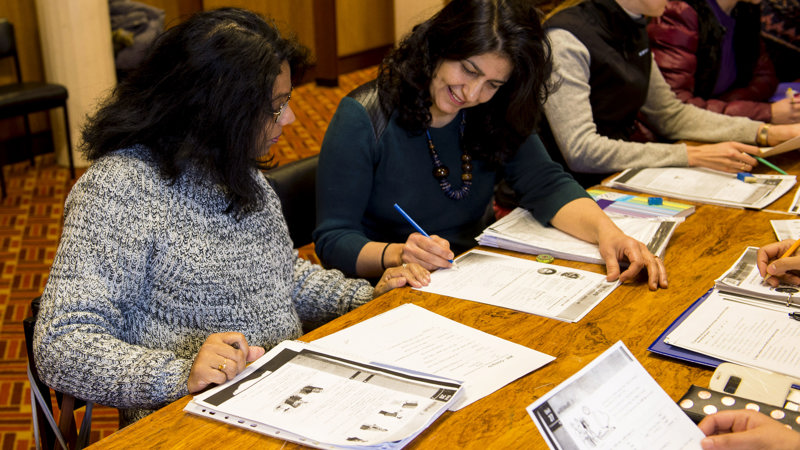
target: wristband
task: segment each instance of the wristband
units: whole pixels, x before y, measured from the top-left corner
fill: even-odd
[[[385,267],[384,259],[386,251],[391,244],[392,243],[387,243],[384,248],[381,255],[381,264],[382,270],[386,271],[386,265]]]
[[[759,146],[768,146],[768,131],[771,125],[764,123],[759,129],[757,133],[757,137],[756,142]]]

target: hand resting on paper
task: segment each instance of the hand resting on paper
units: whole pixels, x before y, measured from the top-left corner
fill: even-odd
[[[600,254],[605,261],[608,281],[613,281],[619,279],[623,283],[635,279],[643,269],[647,269],[648,281],[648,287],[652,290],[668,287],[667,272],[661,260],[651,253],[645,245],[622,232],[594,201],[588,198],[579,198],[568,203],[559,210],[551,221],[552,225],[561,230],[587,242],[597,243]],[[621,271],[619,262],[628,260],[629,265],[626,270]]]
[[[784,240],[779,242],[769,244],[762,247],[758,250],[757,259],[757,263],[760,273],[764,278],[768,273],[771,277],[765,281],[775,288],[780,283],[800,285],[800,257],[796,253],[785,258],[781,258],[784,253],[791,247],[794,242],[793,240]]]
[[[765,449],[775,450],[800,448],[800,434],[788,428],[783,424],[759,412],[743,409],[722,411],[705,417],[697,426],[708,436],[701,441],[701,445],[704,450],[754,450]]]

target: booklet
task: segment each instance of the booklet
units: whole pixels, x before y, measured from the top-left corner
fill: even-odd
[[[753,174],[754,182],[750,183],[739,179],[736,174],[726,173],[703,168],[673,167],[656,168],[627,169],[618,175],[604,182],[604,186],[684,199],[691,201],[733,207],[762,209],[789,191],[796,182],[795,175],[769,175]]]
[[[756,247],[748,247],[736,263],[717,280],[714,289],[693,306],[693,310],[688,314],[682,315],[680,323],[671,325],[672,330],[663,338],[665,343],[720,360],[763,369],[784,374],[800,379],[800,322],[792,318],[791,313],[799,311],[800,301],[796,295],[800,290],[797,286],[783,285],[774,288],[763,282],[756,265]]]
[[[296,341],[284,341],[249,366],[233,380],[195,396],[184,409],[188,412],[275,437],[313,447],[326,449],[367,448],[395,449],[404,447],[454,403],[462,391],[460,382],[419,373],[386,368],[315,349],[313,345]]]
[[[542,226],[526,209],[516,208],[510,213],[488,227],[476,239],[480,245],[533,254],[548,253],[556,258],[605,265],[605,261],[601,256],[597,245],[579,239],[553,227]],[[645,244],[653,254],[662,258],[669,241],[677,225],[682,222],[683,218],[643,218],[619,216],[610,216],[611,220],[627,235]]]
[[[646,218],[669,217],[686,217],[690,215],[695,211],[695,207],[692,205],[671,201],[657,197],[638,196],[600,189],[587,189],[587,191],[603,210],[609,215],[621,215],[625,216]]]
[[[400,367],[463,381],[463,393],[450,409],[458,410],[494,392],[509,383],[553,361],[554,357],[475,329],[409,303],[402,305],[313,342],[314,346],[330,349],[347,349],[347,352],[385,367]]]
[[[623,343],[619,341],[585,367],[526,408],[550,449],[583,450],[654,448],[671,449],[700,449],[700,441],[704,438],[704,434],[645,370]]]
[[[765,157],[772,156],[780,154],[800,148],[800,136],[794,136],[796,137],[787,140],[775,146],[771,147],[764,147],[760,148],[760,156]]]
[[[431,284],[418,290],[507,308],[570,322],[577,322],[619,285],[619,281],[607,282],[606,275],[479,250],[472,250],[457,258],[455,268],[437,270],[431,274]]]

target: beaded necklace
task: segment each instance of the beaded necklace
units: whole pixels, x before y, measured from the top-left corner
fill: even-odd
[[[449,170],[441,161],[432,140],[429,129],[426,130],[429,151],[434,165],[433,175],[438,181],[442,190],[448,198],[455,200],[459,200],[467,196],[472,182],[472,167],[471,158],[466,149],[463,142],[465,123],[465,115],[462,110],[459,131],[459,143],[462,151],[461,160],[462,173],[461,177],[462,185],[459,189],[454,188],[448,180]]]

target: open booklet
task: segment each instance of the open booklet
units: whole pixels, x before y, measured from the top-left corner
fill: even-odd
[[[798,311],[797,287],[784,285],[773,288],[763,282],[756,265],[756,247],[748,247],[734,265],[716,281],[715,288],[692,306],[693,310],[688,314],[681,315],[680,322],[671,326],[672,330],[663,339],[666,344],[720,360],[763,369],[784,374],[800,379],[800,322],[791,318],[790,313]]]
[[[472,250],[459,257],[456,261],[457,268],[438,270],[432,273],[430,285],[418,289],[424,291],[507,308],[570,322],[577,322],[617,287],[619,282],[608,282],[605,275],[576,269],[478,250]]]
[[[537,400],[526,408],[550,449],[581,450],[654,448],[667,449],[699,449],[704,434],[657,383],[624,345],[620,340],[578,372]]]
[[[331,352],[316,350],[312,345],[296,341],[284,341],[249,366],[233,380],[198,395],[185,407],[185,411],[285,440],[319,448],[401,448],[407,444],[453,404],[461,392],[461,383],[428,375],[389,369],[337,355]]]
[[[789,239],[795,240],[800,239],[800,220],[794,219],[788,220],[771,220],[770,222],[774,231],[778,241]]]
[[[795,150],[800,148],[800,136],[795,136],[795,137],[785,141],[778,145],[771,147],[764,147],[760,149],[760,156],[767,157],[776,155],[784,153],[790,151]]]
[[[581,240],[555,228],[542,226],[526,209],[516,208],[510,213],[485,229],[476,239],[480,245],[533,254],[547,253],[557,258],[599,264],[605,264],[597,245]],[[662,258],[669,241],[676,227],[684,219],[680,218],[642,218],[619,216],[610,216],[612,221],[627,235],[645,244],[653,254]]]
[[[788,192],[796,182],[796,177],[792,175],[752,175],[756,182],[748,183],[737,178],[737,175],[702,168],[672,167],[656,168],[627,169],[618,175],[604,182],[605,186],[683,199],[696,202],[743,208],[762,209]]]

